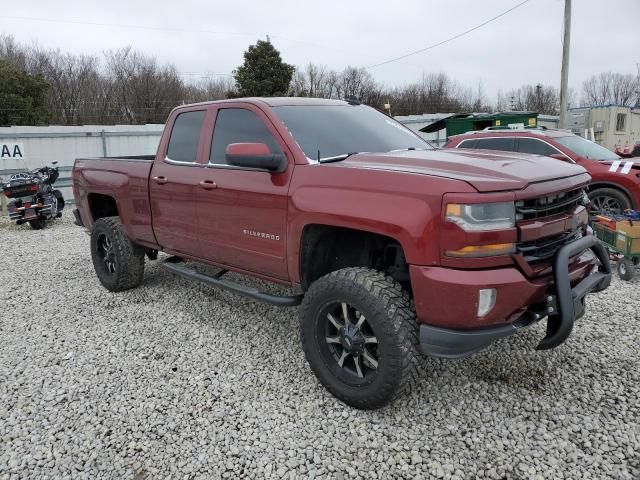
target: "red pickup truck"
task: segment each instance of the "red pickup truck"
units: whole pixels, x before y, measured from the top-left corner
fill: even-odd
[[[606,288],[612,275],[605,250],[589,232],[586,188],[591,177],[581,167],[551,159],[515,154],[433,149],[411,131],[380,112],[356,102],[294,98],[232,99],[178,107],[170,114],[155,157],[77,159],[73,172],[76,223],[90,230],[92,260],[99,280],[110,292],[132,288],[142,283],[145,258],[155,260],[159,250],[169,253],[162,265],[177,274],[279,306],[300,306],[300,337],[307,359],[320,382],[338,398],[357,408],[377,408],[411,387],[421,354],[451,358],[468,355],[547,317],[547,335],[536,348],[549,349],[564,343],[584,309],[585,295]],[[229,281],[222,276],[230,270],[292,287],[292,295],[279,296]],[[203,274],[193,263],[219,267],[217,274]]]

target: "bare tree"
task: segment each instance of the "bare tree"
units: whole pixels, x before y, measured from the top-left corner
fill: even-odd
[[[555,87],[538,84],[536,85],[524,85],[507,93],[507,101],[510,103],[509,108],[518,111],[534,111],[542,114],[557,115],[559,108],[559,90]]]
[[[121,115],[129,123],[139,123],[162,122],[174,106],[184,101],[185,91],[184,85],[173,65],[159,66],[155,58],[145,56],[129,47],[106,53],[108,73],[115,85],[114,92]]]
[[[583,82],[583,90],[582,101],[585,106],[601,106],[611,104],[631,107],[639,104],[640,75],[626,74],[608,72],[604,72],[593,76]]]
[[[94,110],[93,99],[88,94],[90,90],[89,85],[95,81],[98,61],[96,57],[80,55],[76,56],[69,54],[64,54],[59,51],[49,51],[43,67],[45,77],[49,82],[52,88],[49,98],[50,110],[56,113],[59,121],[66,124],[77,124],[82,122],[86,114]]]
[[[194,83],[188,84],[184,86],[184,98],[188,103],[218,100],[233,97],[237,95],[235,83],[231,77],[227,76],[212,76]]]
[[[9,61],[24,71],[30,71],[27,67],[28,57],[27,49],[22,45],[16,42],[13,36],[2,34],[0,37],[0,58]]]

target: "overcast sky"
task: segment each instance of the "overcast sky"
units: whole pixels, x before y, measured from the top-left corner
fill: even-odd
[[[298,65],[311,62],[339,70],[348,65],[359,66],[373,65],[438,42],[476,26],[517,4],[523,0],[351,0],[347,1],[245,0],[222,1],[182,0],[110,0],[106,1],[74,0],[4,0],[0,14],[0,32],[13,35],[17,40],[77,53],[99,54],[103,51],[129,45],[164,62],[172,62],[185,78],[195,78],[206,73],[229,73],[242,62],[242,55],[247,46],[268,34],[287,62]],[[532,0],[491,23],[447,44],[396,62],[370,69],[376,79],[388,85],[402,85],[419,79],[423,72],[446,72],[466,86],[475,86],[481,81],[486,93],[491,96],[521,85],[538,83],[559,85],[564,0]],[[640,58],[640,0],[573,0],[570,85],[580,92],[582,80],[603,70],[634,74]]]

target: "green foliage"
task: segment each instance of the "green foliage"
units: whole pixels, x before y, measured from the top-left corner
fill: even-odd
[[[283,62],[279,52],[267,37],[267,41],[258,40],[256,45],[251,45],[244,54],[244,63],[233,72],[240,96],[282,96],[287,94],[295,67]]]
[[[46,124],[50,117],[46,104],[49,85],[40,75],[30,75],[22,71],[6,60],[0,60],[0,125],[37,125]]]

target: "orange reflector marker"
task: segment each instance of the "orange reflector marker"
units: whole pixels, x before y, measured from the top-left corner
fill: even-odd
[[[503,243],[501,244],[494,244],[475,246],[468,246],[458,250],[447,250],[445,255],[455,257],[479,257],[494,256],[515,253],[515,245],[512,243]]]
[[[457,217],[461,216],[462,212],[462,206],[459,204],[448,204],[447,203],[445,216],[448,217],[450,216]]]

